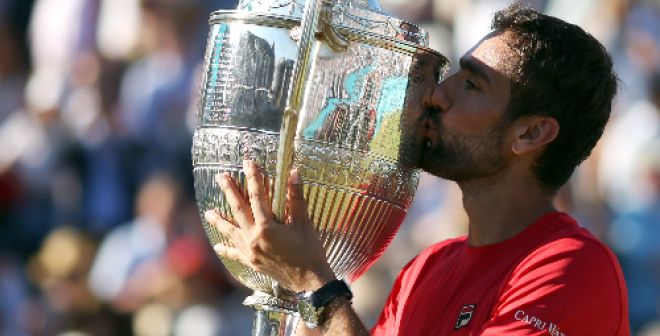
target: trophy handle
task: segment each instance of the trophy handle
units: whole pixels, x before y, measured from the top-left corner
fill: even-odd
[[[347,39],[336,30],[332,23],[332,9],[334,4],[332,0],[321,0],[322,4],[317,29],[317,37],[325,40],[329,47],[335,52],[339,52],[347,50],[349,43]]]
[[[311,58],[310,56],[316,37],[324,39],[334,51],[345,51],[348,47],[348,42],[331,24],[333,0],[312,0],[306,2],[301,22],[301,36],[298,42],[298,52],[292,75],[292,83],[288,95],[287,106],[283,115],[277,158],[272,207],[275,216],[279,221],[284,221],[285,204],[288,178],[293,158],[293,143],[298,122],[298,115],[303,104],[305,85],[308,79]]]

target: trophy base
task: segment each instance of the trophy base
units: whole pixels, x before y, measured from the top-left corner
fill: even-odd
[[[253,336],[294,336],[300,318],[295,309],[295,305],[292,300],[287,300],[275,297],[267,293],[261,292],[256,292],[244,300],[243,305],[254,307],[255,313],[253,327]]]

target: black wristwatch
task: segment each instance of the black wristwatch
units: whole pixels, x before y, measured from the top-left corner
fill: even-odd
[[[344,280],[334,280],[329,282],[314,292],[299,292],[296,297],[298,311],[302,320],[304,321],[309,328],[313,329],[324,323],[324,317],[323,313],[327,305],[336,299],[341,297],[345,297],[350,301],[354,295]]]

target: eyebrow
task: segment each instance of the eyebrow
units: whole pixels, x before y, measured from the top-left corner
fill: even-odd
[[[459,64],[461,68],[470,72],[479,77],[488,83],[489,85],[492,84],[491,78],[488,76],[487,72],[482,65],[481,65],[469,58],[461,57],[459,60]]]

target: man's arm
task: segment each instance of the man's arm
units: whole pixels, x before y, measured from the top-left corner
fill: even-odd
[[[314,291],[333,280],[335,276],[327,261],[325,251],[308,215],[301,184],[297,171],[292,171],[288,181],[287,204],[288,216],[282,224],[274,221],[271,206],[268,200],[267,187],[264,183],[265,177],[252,161],[244,161],[244,167],[249,198],[244,199],[234,181],[226,174],[217,175],[216,179],[223,191],[232,211],[233,218],[225,218],[217,209],[206,211],[205,218],[232,242],[234,246],[219,244],[213,247],[219,255],[242,262],[256,271],[268,275],[277,281],[284,287],[297,292]],[[338,298],[329,303],[324,312],[326,321],[318,328],[322,335],[368,335],[368,332],[346,298]]]
[[[363,324],[356,313],[353,309],[349,300],[344,297],[341,297],[329,304],[325,310],[326,318],[325,323],[315,329],[310,329],[301,321],[298,326],[296,336],[324,336],[337,335],[360,336],[368,336],[369,332]]]
[[[321,334],[324,335],[361,335],[369,335],[369,333],[353,309],[349,300],[344,297],[341,297],[330,304],[327,308],[326,322],[320,326]]]

